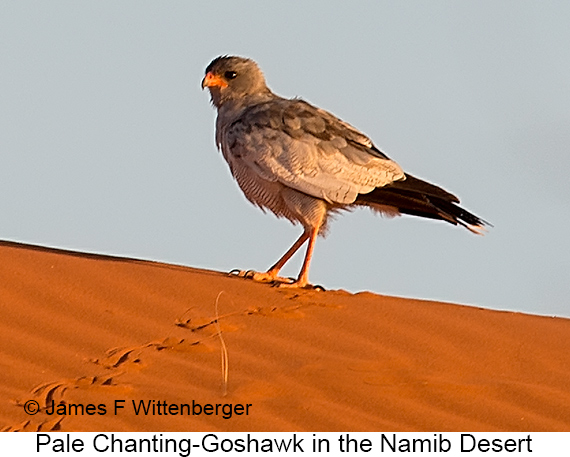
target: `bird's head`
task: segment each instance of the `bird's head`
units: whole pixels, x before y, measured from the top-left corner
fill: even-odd
[[[266,94],[270,92],[266,85],[264,75],[257,65],[253,60],[241,57],[231,56],[220,56],[213,60],[206,69],[205,76],[202,81],[202,88],[208,88],[210,92],[212,103],[218,108],[228,100],[239,100],[247,97]]]

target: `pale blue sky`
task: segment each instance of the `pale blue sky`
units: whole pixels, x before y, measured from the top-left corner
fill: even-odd
[[[570,223],[570,2],[491,1],[391,1],[247,2],[219,0],[214,2],[166,1],[32,1],[0,2],[0,239],[92,252],[155,260],[224,271],[236,268],[264,270],[272,264],[297,237],[300,229],[262,213],[245,201],[214,144],[214,112],[199,85],[206,65],[219,54],[238,54],[258,60],[272,89],[282,96],[299,96],[332,112],[367,133],[376,144],[407,171],[457,194],[465,207],[495,225],[484,238],[450,225],[408,217],[388,221],[363,210],[339,217],[326,240],[318,240],[310,280],[326,287],[447,301],[541,314],[570,316],[570,245],[567,234]],[[299,257],[284,272],[295,276],[301,262]]]

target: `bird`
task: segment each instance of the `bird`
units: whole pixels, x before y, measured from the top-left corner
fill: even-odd
[[[464,227],[476,234],[483,234],[488,223],[460,206],[458,197],[440,187],[405,173],[400,166],[375,145],[370,138],[351,125],[327,111],[298,98],[284,98],[272,92],[267,85],[264,74],[254,60],[239,56],[224,55],[215,58],[207,67],[200,86],[209,90],[211,102],[217,110],[215,134],[216,145],[229,165],[230,171],[247,199],[265,212],[269,210],[278,217],[302,226],[303,233],[276,263],[265,272],[239,271],[238,276],[247,277],[259,282],[269,282],[282,287],[301,288],[312,288],[309,279],[309,268],[318,235],[325,236],[331,217],[340,212],[363,206],[387,216],[409,215],[439,220]],[[303,263],[298,276],[295,280],[278,276],[285,263],[306,243],[308,243]]]

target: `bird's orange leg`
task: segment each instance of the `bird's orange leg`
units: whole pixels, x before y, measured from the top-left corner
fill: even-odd
[[[286,283],[280,284],[280,287],[284,287],[303,288],[309,286],[308,277],[309,267],[312,257],[316,240],[318,236],[319,230],[319,226],[310,231],[310,233],[305,232],[305,234],[309,239],[307,250],[301,271],[296,281],[292,283]]]
[[[279,277],[278,274],[281,269],[285,264],[309,238],[309,232],[305,231],[289,249],[267,272],[246,272],[244,277],[249,277],[255,281],[264,282],[274,282],[285,283],[290,282],[290,279]]]
[[[305,231],[284,255],[268,270],[268,273],[273,273],[275,276],[285,264],[309,238],[309,232]]]

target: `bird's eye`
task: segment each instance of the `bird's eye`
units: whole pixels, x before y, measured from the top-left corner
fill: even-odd
[[[233,79],[237,76],[237,73],[234,71],[226,71],[224,74],[225,78],[230,79],[230,80]]]

